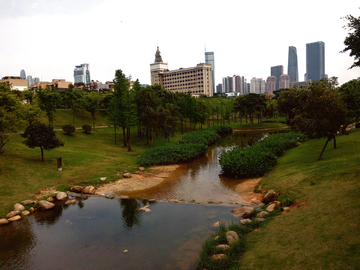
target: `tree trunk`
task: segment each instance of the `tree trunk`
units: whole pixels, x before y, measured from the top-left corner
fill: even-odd
[[[123,145],[124,148],[127,147],[126,138],[125,127],[122,127],[123,131],[123,137],[124,147]]]
[[[334,149],[338,148],[336,146],[336,139],[335,134],[333,134],[334,144]]]
[[[117,141],[116,138],[117,140],[116,135],[116,123],[114,120],[114,130],[115,136],[115,140],[114,144],[117,144]]]
[[[41,152],[41,158],[42,160],[40,161],[44,162],[43,148],[41,147],[40,146]]]
[[[329,138],[328,138],[325,144],[325,145],[322,150],[317,160],[318,162],[321,158],[323,153],[324,152],[327,145],[329,141]]]
[[[131,147],[130,134],[130,129],[128,126],[127,131],[127,138],[128,152],[131,152],[132,151]]]
[[[92,113],[93,121],[93,130],[95,130],[95,113]]]

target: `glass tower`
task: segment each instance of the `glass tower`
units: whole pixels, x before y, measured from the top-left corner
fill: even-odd
[[[89,64],[82,64],[80,65],[75,67],[74,72],[74,83],[79,83],[90,84],[90,77]]]
[[[325,43],[321,41],[317,42],[309,43],[306,44],[306,80],[316,81],[326,77],[325,72]]]
[[[276,78],[276,83],[275,90],[278,90],[279,89],[279,85],[280,77],[283,73],[283,66],[281,65],[277,66],[275,66],[271,67],[271,76],[277,77]]]
[[[26,79],[26,74],[24,69],[22,69],[20,73],[20,78],[22,79]]]
[[[214,52],[205,52],[205,63],[207,64],[211,64],[212,68],[212,74],[213,88],[212,86],[213,90],[213,93],[217,93],[215,91],[215,73],[214,56]]]
[[[298,82],[298,68],[297,55],[297,51],[296,47],[293,46],[289,46],[288,61],[288,74],[290,77],[290,82]]]

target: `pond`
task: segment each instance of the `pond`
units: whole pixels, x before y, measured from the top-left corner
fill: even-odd
[[[136,199],[107,199],[103,197],[89,197],[77,198],[76,205],[64,205],[58,201],[55,209],[37,212],[14,223],[0,227],[0,269],[162,269],[194,269],[199,249],[209,234],[217,230],[211,225],[217,221],[227,224],[231,222],[239,222],[240,218],[235,218],[230,211],[239,205],[229,205],[229,203],[244,203],[242,199],[235,191],[235,185],[240,181],[222,176],[218,161],[219,155],[224,151],[236,146],[244,147],[255,142],[263,137],[264,133],[236,133],[225,138],[217,145],[210,147],[206,155],[191,162],[180,166],[168,179],[158,186],[147,190],[128,193],[134,198],[155,198],[159,201],[154,202]],[[137,209],[148,204],[152,212],[142,212]],[[178,199],[183,203],[170,203],[163,200]],[[193,201],[205,203],[204,204],[188,203]]]

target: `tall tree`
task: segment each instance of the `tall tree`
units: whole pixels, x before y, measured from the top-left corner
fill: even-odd
[[[55,90],[52,91],[48,89],[39,89],[38,93],[37,94],[39,102],[39,106],[46,114],[48,118],[49,123],[49,127],[53,127],[53,124],[54,116],[57,106],[60,104],[61,100],[61,95]]]
[[[345,48],[340,52],[342,53],[346,53],[344,52],[350,51],[350,56],[354,56],[354,61],[353,65],[348,69],[350,69],[354,67],[360,67],[360,17],[358,18],[355,17],[351,15],[346,16],[341,19],[347,20],[347,24],[343,26],[343,28],[349,31],[349,32],[344,41]]]
[[[344,84],[338,89],[341,95],[341,98],[344,103],[344,104],[348,111],[347,115],[348,117],[348,123],[350,123],[354,121],[359,121],[360,117],[360,81],[356,80],[352,80]]]
[[[74,122],[76,112],[80,111],[83,107],[84,102],[83,101],[85,93],[83,90],[79,89],[70,89],[66,91],[64,95],[64,101],[66,105],[72,112],[72,125],[75,126],[75,120]]]
[[[86,111],[90,112],[91,115],[93,120],[93,130],[95,130],[95,115],[96,111],[99,107],[99,106],[101,99],[101,98],[98,92],[91,92],[87,94],[83,100],[83,105],[86,110]]]

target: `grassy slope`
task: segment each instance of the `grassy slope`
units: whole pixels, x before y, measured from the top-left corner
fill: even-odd
[[[354,130],[347,136],[337,136],[338,150],[329,143],[321,161],[317,162],[316,160],[326,140],[315,140],[307,142],[297,148],[291,150],[278,160],[278,164],[271,173],[260,182],[266,190],[273,189],[279,192],[291,194],[299,200],[307,202],[307,206],[303,206],[279,217],[260,230],[246,235],[250,250],[243,254],[241,269],[359,269],[360,263],[360,144],[360,130]]]

